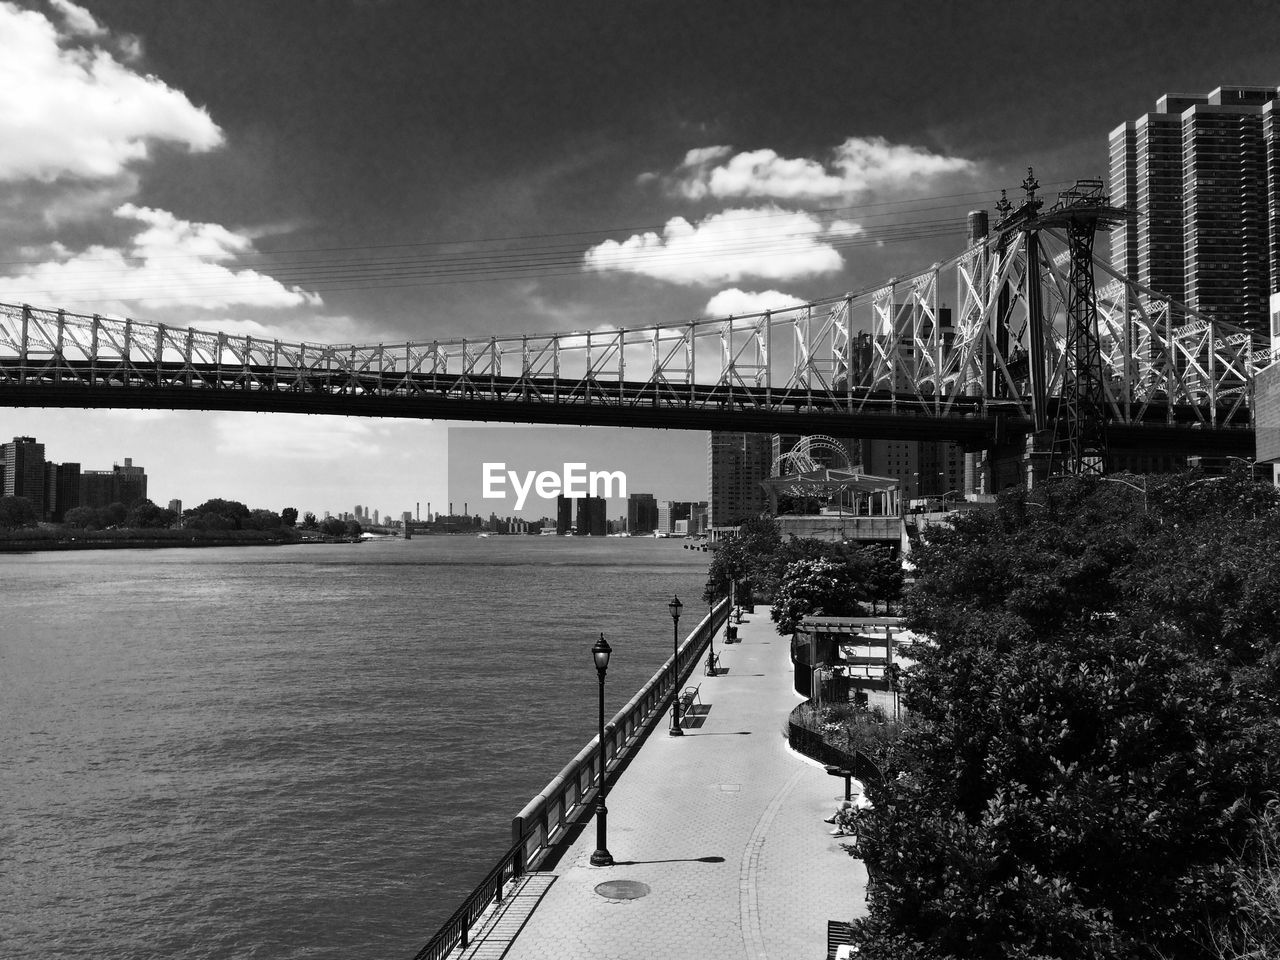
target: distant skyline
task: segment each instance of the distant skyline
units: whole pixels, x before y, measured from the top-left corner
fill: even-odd
[[[1118,5],[1099,2],[974,3],[718,2],[424,4],[403,0],[294,0],[177,5],[168,0],[0,2],[0,299],[293,340],[364,342],[606,328],[738,313],[855,290],[943,259],[963,244],[965,212],[991,205],[1033,165],[1047,195],[1081,177],[1107,177],[1107,133],[1167,92],[1278,82],[1273,2]],[[0,414],[0,439],[36,435],[52,459],[101,468],[129,457],[146,468],[156,497],[192,503],[220,495],[261,507],[348,510],[357,502],[395,513],[447,497],[447,422],[223,413],[9,409]],[[615,432],[623,444],[680,472],[706,466],[665,459],[670,445],[659,432]]]
[[[544,516],[555,517],[556,499],[539,497],[534,489],[529,489],[522,509],[517,509],[513,481],[492,485],[492,491],[505,493],[504,499],[485,498],[483,463],[503,463],[527,488],[529,472],[563,475],[566,464],[585,464],[584,471],[619,472],[625,477],[628,494],[649,493],[659,500],[706,501],[708,433],[699,431],[623,430],[604,428],[452,425],[448,431],[448,502],[432,504],[436,512],[447,512],[451,500],[455,514],[461,514],[466,504],[471,514],[510,516],[537,519]],[[611,519],[626,515],[626,497],[610,496],[607,516]],[[610,487],[616,494],[617,486],[611,477]]]

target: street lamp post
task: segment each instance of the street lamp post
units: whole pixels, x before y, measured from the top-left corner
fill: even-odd
[[[709,648],[708,667],[713,669],[715,664],[714,643],[715,628],[714,621],[714,608],[715,602],[713,594],[708,601],[708,618],[707,623],[709,634]],[[710,668],[707,673],[711,674]]]
[[[683,731],[681,726],[678,684],[679,678],[678,649],[678,624],[683,605],[677,596],[673,596],[668,606],[673,620],[672,701],[672,720],[669,736],[683,736]]]
[[[615,863],[607,848],[607,819],[606,796],[607,791],[605,743],[604,734],[604,689],[606,672],[611,653],[611,648],[601,632],[598,642],[591,649],[598,675],[599,685],[599,736],[598,740],[600,781],[596,803],[597,847],[590,857],[590,863],[594,866],[609,866]]]
[[[1142,493],[1143,501],[1144,513],[1148,513],[1148,493],[1145,483],[1141,485],[1126,479],[1118,477],[1106,476],[1097,478],[1103,481],[1121,484]]]

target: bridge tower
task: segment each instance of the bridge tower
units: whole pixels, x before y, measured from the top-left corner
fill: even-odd
[[[1105,393],[1093,261],[1094,238],[1099,229],[1107,230],[1125,220],[1125,210],[1111,206],[1102,180],[1083,179],[1061,194],[1052,208],[1037,220],[1041,228],[1065,228],[1068,242],[1069,270],[1066,311],[1066,353],[1063,385],[1055,423],[1050,471],[1101,476],[1107,470],[1107,450],[1104,405]]]
[[[1025,292],[1027,353],[1022,357],[1010,352],[1010,345],[1020,345],[1020,337],[1011,330],[1012,320],[1011,286],[1018,285],[1012,277],[1000,285],[996,337],[998,347],[1006,357],[1010,357],[1019,374],[1026,364],[1026,378],[1029,382],[1035,432],[1046,430],[1048,393],[1045,377],[1044,346],[1045,332],[1041,288],[1041,264],[1038,216],[1044,202],[1035,195],[1040,183],[1034,177],[1032,168],[1028,167],[1027,176],[1021,184],[1025,199],[1015,209],[1002,191],[1001,200],[995,207],[1002,217],[996,224],[996,247],[1001,258],[1007,255],[1014,234],[1023,233],[1025,265],[1022,283]]]
[[[1103,474],[1108,466],[1104,407],[1105,393],[1093,259],[1094,238],[1099,229],[1107,230],[1125,219],[1125,211],[1110,205],[1102,180],[1077,180],[1048,211],[1042,212],[1043,202],[1034,195],[1039,186],[1030,167],[1022,185],[1026,199],[1015,209],[1006,201],[996,207],[1003,215],[996,228],[1003,246],[1014,233],[1024,233],[1027,365],[1035,432],[1042,435],[1053,428],[1048,444],[1048,473]],[[1046,341],[1052,337],[1052,320],[1045,321],[1042,294],[1040,232],[1061,230],[1066,233],[1068,267],[1065,310],[1065,348],[1060,396],[1051,409],[1049,383],[1053,376],[1046,362]]]

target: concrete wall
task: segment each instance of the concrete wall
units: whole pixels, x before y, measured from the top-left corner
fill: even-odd
[[[873,542],[882,542],[897,545],[902,540],[902,520],[897,517],[834,516],[823,515],[819,516],[780,516],[775,518],[783,537],[792,536],[832,541],[855,540]]]
[[[1256,429],[1256,461],[1261,462],[1267,461],[1274,462],[1280,460],[1280,364],[1273,364],[1256,375],[1254,390],[1254,410]]]

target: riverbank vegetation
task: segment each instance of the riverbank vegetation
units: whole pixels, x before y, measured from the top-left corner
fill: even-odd
[[[737,535],[720,542],[711,560],[704,602],[729,595],[731,583],[738,603],[748,605],[760,602],[770,602],[779,634],[789,635],[804,615],[861,616],[887,609],[901,596],[903,581],[901,566],[889,549],[794,537],[783,539],[773,519],[762,517],[744,522]]]
[[[288,507],[280,514],[250,507],[236,501],[212,499],[180,514],[145,500],[127,507],[119,502],[98,508],[79,507],[68,510],[62,523],[40,523],[30,501],[21,497],[0,497],[0,549],[78,549],[113,546],[204,546],[237,544],[298,542],[302,538],[295,526],[298,511]],[[339,520],[342,528],[329,536],[352,537],[348,524]],[[354,536],[361,534],[357,525]]]
[[[1188,474],[1113,482],[1060,479],[1031,494],[1002,495],[995,509],[958,516],[951,527],[935,529],[911,557],[918,580],[905,599],[906,626],[930,640],[913,647],[902,699],[912,719],[893,751],[881,782],[867,785],[875,809],[866,816],[858,844],[870,874],[869,916],[854,925],[860,956],[874,960],[1067,960],[1227,960],[1280,955],[1276,803],[1280,774],[1280,506],[1275,489],[1243,475],[1219,478]]]

